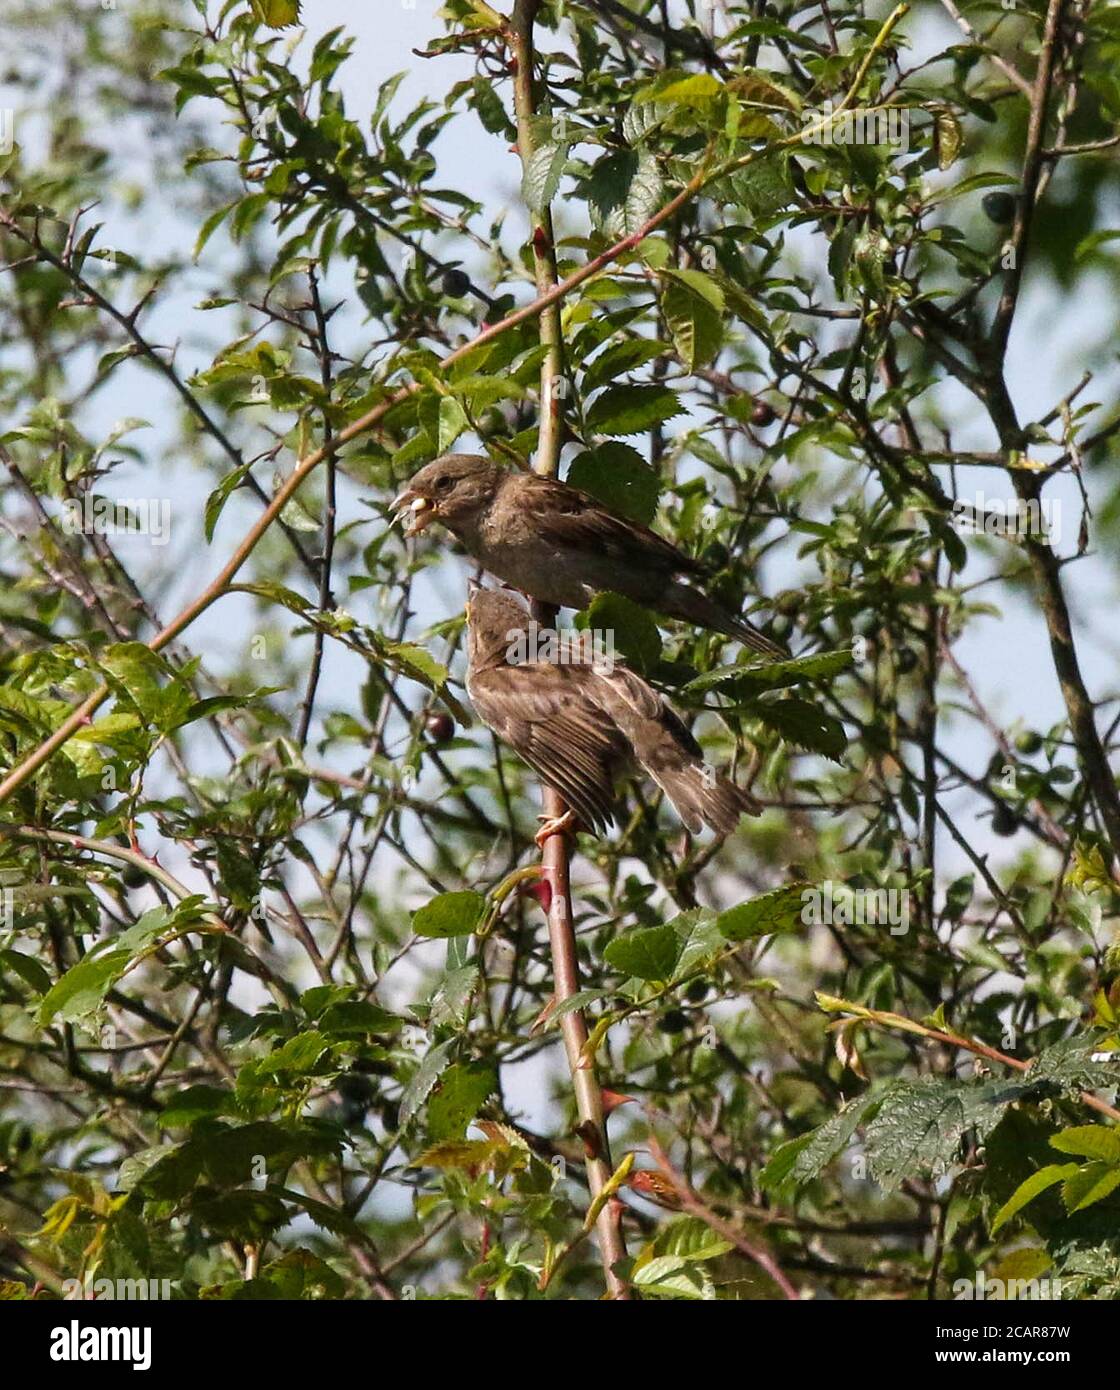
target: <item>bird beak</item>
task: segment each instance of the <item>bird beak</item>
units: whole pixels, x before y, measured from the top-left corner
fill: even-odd
[[[434,504],[429,499],[418,494],[407,487],[389,504],[396,521],[406,517],[405,534],[410,537],[419,534],[434,519],[435,511]]]

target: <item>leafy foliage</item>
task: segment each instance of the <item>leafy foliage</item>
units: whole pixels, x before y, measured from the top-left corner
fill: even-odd
[[[947,1297],[957,1279],[1060,1277],[1066,1297],[1120,1297],[1118,730],[1082,622],[1116,581],[1115,370],[1116,237],[1117,29],[1110,6],[1081,11],[1074,43],[1060,26],[1046,109],[1030,123],[1045,15],[1022,5],[965,34],[926,7],[885,26],[853,5],[727,4],[715,31],[678,5],[667,33],[660,4],[542,3],[528,56],[482,0],[448,0],[429,25],[416,73],[383,74],[370,34],[329,29],[293,0],[107,7],[14,0],[2,20],[17,126],[0,159],[5,499],[0,514],[0,1061],[0,1296],[57,1296],[66,1278],[169,1278],[186,1298],[594,1298],[602,1292],[586,1163],[605,1165],[628,1253],[611,1275],[645,1299]],[[579,838],[573,874],[580,988],[559,993],[544,928],[557,881],[537,863],[535,779],[473,722],[462,693],[461,566],[435,527],[414,545],[390,525],[389,503],[416,468],[453,447],[526,463],[556,431],[568,480],[695,558],[698,584],[795,654],[765,661],[608,592],[579,614],[669,698],[704,750],[765,803],[723,843],[686,837],[649,785],[620,783],[617,835]],[[603,1082],[608,1135],[577,1121],[569,1057]],[[1031,352],[1030,325],[1077,316],[1077,349]],[[1075,526],[1007,528],[1007,517],[1059,495]],[[553,272],[566,286],[551,320],[537,299]]]

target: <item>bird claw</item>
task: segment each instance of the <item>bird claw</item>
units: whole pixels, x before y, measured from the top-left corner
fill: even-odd
[[[560,817],[553,817],[542,815],[537,818],[543,822],[540,829],[534,837],[534,841],[538,848],[543,850],[545,844],[552,836],[574,833],[576,818],[571,810],[567,810]]]

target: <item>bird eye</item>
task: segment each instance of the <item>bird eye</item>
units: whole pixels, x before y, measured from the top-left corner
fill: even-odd
[[[449,475],[443,475],[435,481],[434,487],[436,491],[440,493],[445,493],[449,491],[453,484],[453,478]]]

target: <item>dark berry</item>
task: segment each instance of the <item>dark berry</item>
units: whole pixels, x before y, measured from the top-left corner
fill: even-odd
[[[1000,804],[995,809],[992,819],[992,829],[995,834],[1005,837],[1013,835],[1019,827],[1019,820],[1007,806]]]
[[[766,401],[759,399],[754,402],[751,414],[751,421],[755,426],[765,427],[773,423],[777,417],[772,407]]]
[[[426,718],[425,727],[429,736],[434,742],[441,743],[445,742],[453,736],[455,727],[454,721],[447,712],[430,712]]]
[[[460,298],[467,294],[470,289],[471,284],[469,276],[459,269],[450,269],[444,272],[442,282],[443,294],[453,298]]]
[[[991,222],[998,225],[1006,225],[1011,223],[1014,219],[1016,211],[1017,201],[1014,195],[1005,191],[993,191],[986,194],[982,200],[982,209]]]
[[[674,1035],[682,1032],[688,1027],[688,1020],[686,1014],[679,1010],[670,1010],[661,1016],[657,1025],[661,1032]]]

